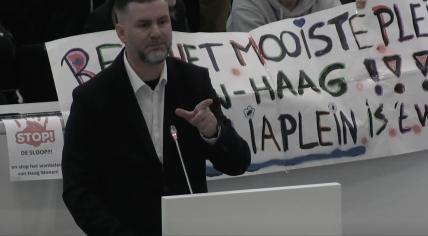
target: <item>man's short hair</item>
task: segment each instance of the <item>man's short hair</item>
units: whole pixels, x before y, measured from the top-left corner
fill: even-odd
[[[157,0],[115,0],[114,5],[114,9],[116,12],[119,11],[123,11],[129,3],[133,2],[142,3],[149,3]],[[163,1],[165,0],[161,0]]]

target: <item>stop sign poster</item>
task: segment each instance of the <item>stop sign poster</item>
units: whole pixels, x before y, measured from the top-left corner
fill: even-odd
[[[59,117],[51,116],[53,117],[45,117],[9,120],[4,120],[8,145],[10,180],[15,181],[39,180],[48,179],[58,179],[62,178],[61,165],[61,155],[63,143],[63,136],[61,123]]]

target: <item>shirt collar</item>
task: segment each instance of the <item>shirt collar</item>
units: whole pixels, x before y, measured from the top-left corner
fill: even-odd
[[[149,87],[137,74],[134,69],[130,65],[126,56],[126,51],[124,54],[124,58],[123,58],[126,71],[131,83],[134,93],[138,93],[136,92],[142,87]],[[157,86],[166,84],[167,80],[167,65],[165,61],[164,64],[160,77],[160,80]]]

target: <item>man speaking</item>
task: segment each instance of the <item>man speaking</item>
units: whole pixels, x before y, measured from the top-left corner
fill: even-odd
[[[167,58],[172,42],[172,33],[168,5],[165,0],[116,0],[114,7],[118,22],[115,28],[118,36],[126,46],[111,65],[101,72],[93,79],[75,89],[73,93],[73,102],[66,127],[62,162],[64,198],[65,203],[78,225],[86,234],[103,236],[114,235],[161,235],[161,195],[189,194],[190,188],[199,193],[207,191],[205,162],[208,158],[216,169],[230,175],[238,175],[245,172],[250,163],[250,152],[247,144],[236,132],[227,118],[222,113],[219,100],[211,84],[207,69],[179,61],[173,58]],[[176,127],[184,167],[181,163],[179,152],[170,133],[171,126]]]

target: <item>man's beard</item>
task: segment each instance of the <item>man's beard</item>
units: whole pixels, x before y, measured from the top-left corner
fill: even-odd
[[[168,55],[168,50],[164,49],[166,50],[160,50],[152,51],[148,53],[146,53],[143,51],[139,51],[138,55],[143,62],[150,64],[158,64],[164,61]]]

